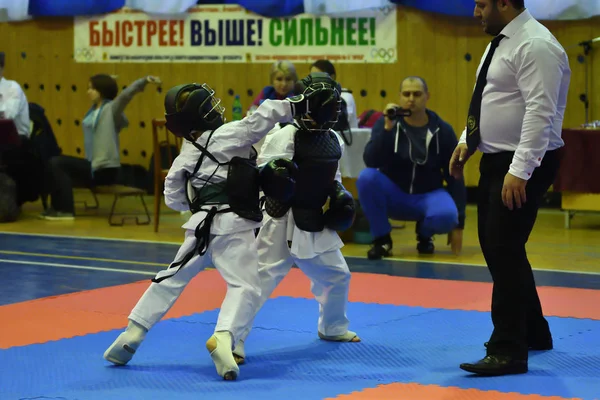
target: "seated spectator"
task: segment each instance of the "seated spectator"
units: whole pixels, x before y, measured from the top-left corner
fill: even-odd
[[[342,87],[341,97],[345,105],[347,112],[347,117],[349,126],[352,130],[358,128],[358,120],[355,100],[351,91],[347,89]],[[338,82],[336,75],[336,71],[334,66],[329,60],[321,59],[314,62],[311,66],[310,72],[324,72],[329,74],[334,80]]]
[[[295,95],[294,88],[298,79],[297,73],[294,65],[288,61],[276,61],[271,68],[270,77],[271,85],[265,87],[254,100],[248,110],[247,115],[252,114],[262,102],[267,99],[277,100],[281,100]],[[260,150],[265,140],[264,136],[259,142],[254,145],[254,148],[258,151]],[[287,124],[284,124],[277,123],[271,132],[280,129]]]
[[[452,178],[449,173],[449,161],[457,143],[457,138],[452,127],[427,107],[429,94],[426,82],[421,77],[408,77],[401,83],[399,105],[387,104],[383,115],[372,129],[371,137],[364,150],[364,161],[367,168],[360,173],[357,182],[359,201],[370,226],[370,230],[374,240],[372,248],[368,252],[368,259],[379,259],[392,255],[392,246],[390,218],[405,221],[416,221],[417,249],[420,254],[430,254],[434,252],[433,235],[448,233],[448,242],[455,253],[460,253],[462,246],[462,232],[465,220],[466,190],[463,181]],[[392,116],[399,108],[411,111],[411,116]],[[447,188],[443,187],[443,181],[447,182]]]
[[[9,178],[14,183],[16,196],[15,200],[20,211],[20,206],[27,201],[36,201],[39,197],[40,188],[43,182],[35,182],[30,178],[43,172],[43,166],[40,159],[32,148],[31,139],[30,105],[21,87],[16,81],[4,79],[5,53],[0,52],[0,120],[11,120],[20,140],[10,144],[11,138],[4,137],[0,144],[0,168],[6,175],[3,181],[4,185],[2,190],[5,190]],[[12,193],[3,193],[5,202],[4,206],[8,197],[12,196]],[[11,217],[16,218],[17,214],[10,212]],[[5,130],[10,125],[3,124]],[[0,132],[1,135],[8,132]]]
[[[270,74],[270,85],[265,87],[254,100],[250,108],[250,111],[258,107],[265,99],[281,100],[294,95],[294,88],[298,78],[295,67],[290,61],[277,61],[272,66]]]
[[[50,159],[48,175],[51,199],[51,207],[41,214],[41,218],[49,220],[62,220],[74,218],[74,204],[73,187],[86,187],[115,184],[118,180],[120,168],[119,132],[129,125],[123,111],[136,94],[142,92],[148,83],[157,84],[161,83],[159,78],[150,76],[139,79],[135,81],[118,95],[118,88],[116,80],[112,76],[100,74],[91,77],[89,83],[87,92],[92,104],[85,116],[82,123],[84,138],[85,158],[60,155]]]
[[[0,119],[6,119],[13,120],[19,136],[25,138],[29,138],[30,134],[30,129],[29,106],[26,96],[21,87],[16,81],[8,80],[3,76],[5,63],[5,53],[0,51]]]

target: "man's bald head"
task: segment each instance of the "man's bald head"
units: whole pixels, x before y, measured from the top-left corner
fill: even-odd
[[[428,86],[426,82],[422,77],[416,76],[408,76],[402,81],[400,89],[400,92],[402,92],[405,85],[405,83],[414,84],[416,83],[421,85],[421,90],[422,88],[423,93],[428,93]],[[410,85],[413,86],[415,85]]]

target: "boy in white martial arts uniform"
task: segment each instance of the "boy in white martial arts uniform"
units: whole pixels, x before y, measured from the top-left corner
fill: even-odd
[[[355,212],[353,196],[342,187],[339,163],[343,150],[343,141],[331,128],[337,120],[340,106],[339,85],[324,73],[314,73],[302,80],[297,92],[306,94],[320,85],[325,85],[335,91],[336,101],[333,107],[323,108],[308,115],[296,115],[296,122],[268,135],[258,157],[258,165],[266,164],[280,158],[292,159],[299,169],[292,174],[296,183],[294,196],[289,202],[282,202],[267,196],[265,219],[257,237],[259,260],[259,273],[261,281],[261,296],[256,313],[295,263],[311,280],[311,290],[319,304],[318,336],[325,340],[345,342],[360,342],[358,335],[348,329],[349,322],[346,316],[348,294],[351,275],[346,262],[340,250],[343,244],[337,232],[348,229],[353,223]],[[234,356],[240,365],[245,361],[244,341],[251,329],[250,325],[234,348]],[[322,213],[328,198],[330,202],[328,210]]]
[[[262,176],[256,166],[256,153],[252,146],[268,133],[277,122],[292,121],[294,115],[307,113],[307,107],[320,107],[330,94],[326,90],[283,100],[266,100],[250,117],[224,124],[224,109],[208,85],[187,84],[170,89],[165,98],[166,126],[174,134],[190,141],[173,162],[165,182],[165,202],[171,208],[178,211],[191,210],[193,214],[183,226],[186,230],[185,239],[172,264],[166,269],[158,273],[129,316],[128,327],[105,352],[104,359],[118,365],[124,365],[130,360],[150,329],[166,314],[192,278],[212,263],[227,283],[227,290],[213,336],[205,343],[219,375],[228,380],[237,379],[239,369],[232,355],[232,346],[250,322],[260,295],[255,229],[260,227],[262,215],[259,205],[259,193]],[[288,199],[293,191],[293,184],[285,170],[289,160],[275,160],[277,166],[273,163],[263,168],[264,177],[276,181],[280,173],[285,172],[272,192],[268,187],[262,190],[280,199]]]

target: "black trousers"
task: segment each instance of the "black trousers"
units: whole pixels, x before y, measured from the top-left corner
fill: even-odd
[[[49,190],[51,197],[51,205],[54,210],[67,213],[74,213],[74,202],[73,187],[91,187],[99,185],[111,185],[117,182],[120,168],[108,168],[96,170],[92,177],[91,163],[86,159],[62,155],[50,158],[48,173],[49,171],[48,181],[50,185]]]
[[[493,289],[491,311],[494,328],[487,349],[487,355],[505,355],[524,360],[528,359],[528,344],[550,339],[551,335],[548,323],[544,318],[531,266],[527,258],[526,244],[536,221],[538,210],[544,195],[553,183],[559,169],[559,157],[557,149],[546,153],[540,167],[535,169],[526,186],[526,203],[519,209],[515,207],[511,211],[503,204],[501,196],[504,178],[508,172],[514,153],[506,152],[491,154],[484,154],[480,163],[480,172],[478,210],[478,230],[480,245],[493,280]]]

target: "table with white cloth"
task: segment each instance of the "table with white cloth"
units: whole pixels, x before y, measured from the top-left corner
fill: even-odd
[[[365,167],[363,159],[363,155],[365,147],[371,136],[371,128],[353,128],[350,133],[344,133],[351,143],[350,145],[345,144],[344,153],[340,161],[340,167],[343,178],[347,178],[356,179]]]

